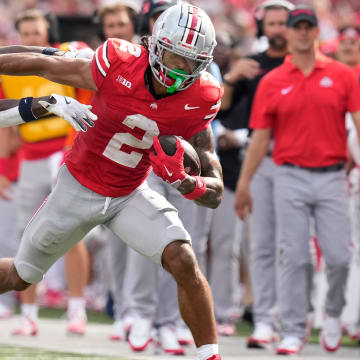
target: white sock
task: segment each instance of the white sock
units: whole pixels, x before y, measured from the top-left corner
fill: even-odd
[[[86,313],[85,308],[86,302],[85,304],[85,299],[82,297],[70,297],[68,301],[68,305],[67,312],[69,314],[73,314],[79,312],[79,313],[82,312],[85,314]]]
[[[199,360],[206,360],[212,356],[212,355],[219,354],[219,349],[218,344],[205,344],[207,345],[203,345],[197,348],[197,356]]]
[[[24,317],[28,318],[33,321],[37,321],[38,317],[38,305],[36,304],[22,304],[21,307],[21,312]]]

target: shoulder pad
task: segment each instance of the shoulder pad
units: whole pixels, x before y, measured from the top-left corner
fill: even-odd
[[[207,71],[203,72],[199,80],[200,90],[200,94],[202,99],[207,102],[213,103],[217,102],[222,98],[224,90],[222,84],[212,75]]]
[[[138,58],[142,55],[143,47],[137,44],[132,43],[125,40],[112,38],[107,41],[108,43],[108,47],[109,61],[111,62],[112,57],[116,57],[119,60],[123,62],[131,61],[135,58]]]

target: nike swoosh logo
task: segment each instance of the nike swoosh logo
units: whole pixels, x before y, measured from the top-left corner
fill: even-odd
[[[66,97],[64,97],[65,101],[66,104],[70,104],[71,102],[72,101],[68,101]]]
[[[191,107],[190,108],[189,104],[186,104],[185,106],[185,110],[191,110],[201,108],[199,106]]]
[[[170,177],[173,175],[173,172],[170,172],[164,164],[164,167],[167,173]]]
[[[288,87],[281,90],[281,94],[284,95],[286,95],[292,91],[293,87],[292,85],[290,86],[288,86]]]

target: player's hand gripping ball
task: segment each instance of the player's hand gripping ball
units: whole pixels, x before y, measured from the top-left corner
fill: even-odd
[[[200,175],[201,169],[200,160],[196,151],[189,142],[177,136],[171,135],[164,135],[154,139],[154,146],[153,153],[150,153],[150,159],[154,173],[165,181],[168,182],[175,187],[178,187],[187,175],[194,176]]]

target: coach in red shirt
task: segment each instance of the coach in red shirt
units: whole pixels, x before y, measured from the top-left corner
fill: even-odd
[[[360,134],[360,87],[352,69],[316,52],[316,43],[319,33],[317,18],[313,10],[304,6],[299,6],[289,14],[287,35],[290,53],[283,64],[265,76],[258,87],[252,112],[250,124],[254,131],[237,187],[235,208],[241,218],[253,208],[248,186],[252,176],[265,155],[272,135],[275,141],[273,158],[277,166],[275,176],[275,206],[279,246],[279,307],[283,330],[283,338],[277,350],[279,354],[299,353],[306,339],[305,328],[308,309],[306,267],[309,254],[309,217],[314,216],[316,233],[326,262],[329,288],[326,304],[326,317],[322,334],[322,344],[329,351],[336,351],[341,341],[341,329],[340,316],[345,303],[344,294],[350,259],[350,228],[348,216],[348,198],[344,165],[346,158],[346,143],[345,112],[351,112],[356,128]]]

